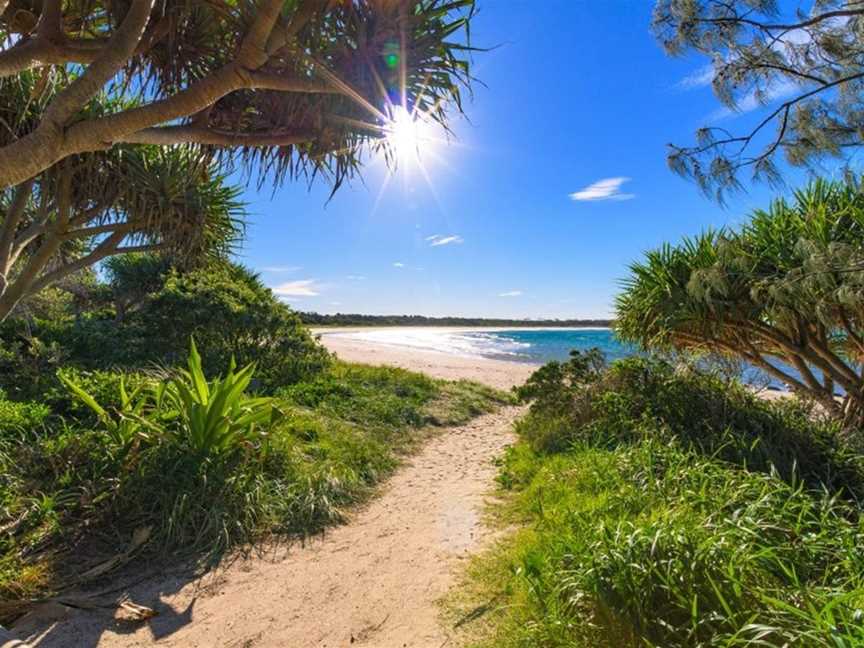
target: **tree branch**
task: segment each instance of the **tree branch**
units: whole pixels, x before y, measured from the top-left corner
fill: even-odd
[[[60,236],[48,237],[29,258],[21,271],[0,297],[0,322],[6,317],[24,296],[28,294],[38,274],[43,270],[59,248],[62,242]],[[66,168],[61,170],[61,175],[57,191],[57,225],[62,226],[68,222],[71,205],[71,172]]]
[[[236,60],[242,66],[254,70],[267,63],[268,57],[266,46],[280,13],[283,4],[283,0],[263,0],[256,11],[256,15],[243,40]]]
[[[64,233],[60,236],[65,240],[78,240],[116,231],[120,228],[126,228],[128,232],[127,223],[123,222],[114,223],[71,230]]]
[[[285,146],[300,144],[314,139],[315,133],[292,131],[282,132],[274,131],[266,133],[238,133],[190,125],[188,126],[172,126],[148,128],[113,140],[118,143],[165,145],[188,143],[229,147],[230,146],[258,147]]]
[[[15,237],[8,262],[10,267],[14,264],[21,253],[28,244],[39,235],[47,231],[47,224],[50,219],[51,213],[49,202],[47,198],[43,196],[35,217],[31,223],[21,232]]]
[[[752,141],[764,128],[782,113],[783,117],[778,135],[764,151],[755,157],[741,159],[732,166],[736,170],[756,164],[770,157],[783,143],[787,128],[789,115],[792,107],[804,100],[837,86],[864,78],[864,71],[838,79],[807,92],[801,94],[794,98],[784,102],[756,125],[747,135],[727,137],[722,139],[713,141],[703,146],[677,150],[687,156],[692,157],[733,144],[740,144],[737,156],[742,156],[744,151]]]
[[[117,231],[103,241],[90,253],[44,274],[34,281],[26,288],[25,295],[31,295],[36,293],[60,279],[74,272],[89,266],[115,253],[120,244],[127,235],[128,231]]]
[[[43,0],[42,5],[41,14],[37,28],[38,37],[46,40],[51,41],[62,36],[62,29],[61,25],[62,17],[62,0]]]
[[[4,293],[6,286],[6,278],[11,266],[9,262],[16,233],[33,189],[33,181],[27,181],[16,189],[15,194],[3,221],[0,237],[0,294]]]
[[[864,9],[859,9],[855,10],[835,10],[816,15],[806,20],[796,23],[779,24],[765,23],[750,19],[737,15],[725,17],[707,18],[700,18],[695,21],[712,25],[719,24],[727,25],[730,24],[740,24],[747,25],[764,32],[779,31],[791,31],[806,28],[827,20],[840,17],[851,17],[864,14]]]
[[[172,95],[145,105],[102,117],[78,122],[67,127],[66,122],[128,59],[139,43],[153,0],[134,0],[132,6],[103,53],[89,66],[83,74],[52,101],[39,127],[34,131],[0,149],[0,188],[14,185],[32,177],[67,156],[109,148],[116,143],[165,143],[190,142],[218,145],[278,146],[294,144],[314,138],[313,133],[291,134],[282,133],[270,139],[252,133],[240,135],[190,129],[186,126],[158,126],[201,113],[223,97],[238,90],[270,90],[288,92],[344,94],[380,119],[387,119],[385,115],[349,85],[319,62],[312,60],[304,51],[296,54],[315,65],[316,72],[324,81],[307,78],[288,77],[255,69],[266,61],[265,46],[282,7],[280,0],[264,0],[241,46],[238,59]],[[315,2],[303,6],[303,14],[296,17],[307,20]]]
[[[98,58],[76,79],[53,99],[46,111],[41,127],[46,123],[58,126],[64,125],[66,121],[79,111],[123,66],[134,52],[142,36],[150,15],[154,0],[133,0],[122,22],[109,41],[108,45]]]
[[[11,76],[33,68],[46,65],[89,64],[96,60],[106,47],[107,41],[100,39],[71,39],[63,38],[61,43],[51,42],[39,36],[24,41],[0,53],[0,77]]]

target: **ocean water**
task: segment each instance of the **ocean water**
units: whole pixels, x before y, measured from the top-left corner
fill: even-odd
[[[484,356],[541,364],[552,360],[568,360],[571,349],[584,350],[599,348],[609,362],[634,354],[636,349],[618,340],[610,329],[600,328],[586,328],[584,329],[544,329],[510,330],[464,334],[471,340],[476,340],[487,346],[488,350]]]
[[[553,360],[567,360],[571,349],[585,350],[597,347],[605,354],[609,362],[632,354],[636,351],[618,340],[610,329],[602,328],[560,329],[525,329],[482,331],[459,331],[428,329],[392,328],[330,334],[387,345],[436,351],[466,357],[479,357],[540,364]]]
[[[572,349],[585,350],[597,348],[604,354],[608,362],[636,354],[636,348],[617,339],[612,330],[607,328],[531,329],[503,329],[499,330],[457,331],[446,329],[396,327],[388,328],[327,333],[327,335],[341,336],[391,346],[433,351],[466,357],[486,358],[540,364],[553,360],[567,360]],[[785,390],[786,386],[755,367],[741,364],[741,380],[754,386]],[[789,374],[798,375],[794,369],[783,367]]]

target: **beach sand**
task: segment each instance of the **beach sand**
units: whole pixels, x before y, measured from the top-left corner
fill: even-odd
[[[342,360],[367,364],[396,366],[413,371],[422,372],[434,377],[451,380],[465,379],[477,381],[501,389],[507,389],[523,383],[539,366],[533,364],[455,355],[443,352],[378,343],[346,336],[354,331],[371,332],[382,329],[370,327],[362,329],[341,328],[313,329],[313,333],[321,336],[322,343]],[[443,331],[477,331],[477,328],[467,329],[455,327],[416,327],[412,330]],[[392,327],[386,330],[393,330],[398,327]]]

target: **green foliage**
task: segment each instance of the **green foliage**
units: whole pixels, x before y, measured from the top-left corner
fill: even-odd
[[[171,365],[184,357],[189,337],[194,336],[202,350],[202,361],[206,372],[213,373],[223,370],[233,357],[240,365],[256,363],[257,388],[270,391],[320,371],[330,361],[327,352],[314,340],[295,314],[277,300],[255,275],[242,267],[229,265],[216,265],[185,273],[171,272],[161,290],[151,295],[146,306],[130,320],[128,329],[130,340],[127,362],[140,362],[145,358]]]
[[[119,283],[109,285],[125,315],[120,319],[100,310],[87,312],[82,317],[46,320],[8,320],[0,326],[0,369],[7,367],[8,373],[0,373],[0,385],[17,398],[37,398],[47,391],[65,393],[52,375],[60,367],[103,372],[120,367],[130,370],[152,370],[154,366],[175,366],[184,362],[190,336],[199,342],[204,370],[211,374],[222,372],[234,357],[239,364],[257,364],[252,390],[270,392],[319,372],[330,363],[329,355],[288,307],[278,301],[258,277],[240,266],[218,263],[187,271],[167,270],[159,258],[147,255],[113,262],[108,276]],[[128,284],[147,286],[143,297]],[[29,381],[18,380],[18,376],[29,376]]]
[[[584,391],[585,386],[595,381],[601,376],[601,372],[605,365],[605,359],[599,349],[595,348],[585,351],[571,350],[569,360],[563,363],[555,361],[547,363],[534,372],[523,385],[514,388],[515,396],[522,402],[532,402],[531,409],[534,413],[542,412],[564,412],[573,410],[573,403]]]
[[[291,32],[290,46],[264,53],[268,72],[317,84],[333,79],[351,89],[350,97],[341,92],[235,92],[230,101],[218,101],[195,87],[194,80],[209,83],[227,65],[241,62],[236,58],[262,7],[255,5],[233,5],[219,8],[200,0],[153,8],[151,26],[168,17],[158,34],[143,34],[133,60],[118,62],[119,72],[88,101],[89,93],[71,109],[77,122],[105,128],[104,113],[124,114],[143,103],[169,101],[183,91],[208,109],[207,119],[195,125],[202,130],[190,140],[227,171],[241,170],[247,178],[255,173],[281,184],[284,179],[325,177],[336,187],[355,173],[368,149],[386,147],[381,132],[398,88],[404,103],[447,128],[453,108],[461,112],[462,92],[470,83],[468,29],[474,10],[474,0],[424,0],[407,8],[400,3],[358,1],[321,4],[318,0],[293,0],[280,7],[280,25]],[[6,77],[0,85],[0,117],[10,126],[0,134],[0,147],[24,138],[38,127],[53,100],[76,78],[61,66],[48,66],[42,71],[26,70]],[[127,12],[107,2],[63,8],[63,23],[87,26],[87,38],[108,42]],[[20,21],[38,22],[42,9],[24,4],[9,8],[15,20],[0,17],[0,39],[11,46],[21,35]],[[165,150],[182,150],[189,136],[172,137],[167,129]],[[305,134],[298,142],[280,141],[280,135],[300,129]],[[113,136],[102,142],[111,154],[122,147]],[[227,123],[235,125],[236,144],[223,128]],[[277,28],[271,37],[284,45],[285,33]],[[179,122],[186,125],[192,115],[180,110]],[[324,114],[341,117],[322,121],[314,117]],[[260,26],[265,42],[272,27]],[[159,118],[145,125],[160,126]],[[371,51],[365,44],[376,43]]]
[[[206,152],[195,149],[147,147],[119,148],[87,154],[64,168],[63,173],[46,173],[34,179],[34,186],[0,192],[0,203],[21,205],[12,227],[38,229],[45,209],[57,225],[37,237],[27,237],[7,251],[12,264],[0,305],[0,320],[4,320],[14,311],[20,317],[32,312],[49,318],[50,307],[59,305],[64,290],[70,293],[65,300],[79,303],[94,294],[93,266],[103,259],[141,249],[156,251],[177,265],[187,267],[226,258],[236,248],[245,227],[245,205],[238,200],[240,189],[226,185],[226,177]],[[51,214],[61,202],[69,212],[62,217]],[[54,286],[61,289],[46,295],[43,291]],[[114,273],[122,281],[129,273]],[[125,304],[118,300],[121,315]],[[15,203],[13,196],[25,196]],[[147,288],[143,282],[138,291]]]
[[[425,375],[393,367],[361,365],[335,362],[330,368],[313,379],[281,390],[278,395],[297,405],[309,408],[362,425],[373,424],[384,425],[399,429],[405,426],[440,425],[445,426],[461,424],[480,414],[488,412],[494,406],[512,402],[507,394],[474,382],[462,380],[453,382],[433,379]]]
[[[321,314],[316,312],[300,312],[299,315],[305,324],[318,327],[323,326],[351,327],[362,326],[441,326],[486,327],[575,327],[608,327],[612,322],[607,319],[531,319],[480,318],[470,317],[433,317],[421,315],[374,315],[354,313]]]
[[[498,480],[515,494],[498,511],[508,524],[521,523],[522,528],[482,559],[472,581],[477,597],[495,602],[481,644],[496,647],[693,646],[855,646],[864,644],[864,560],[859,549],[864,528],[858,503],[864,481],[861,457],[848,452],[836,438],[836,427],[814,420],[812,412],[794,403],[764,403],[738,384],[694,369],[644,357],[618,361],[605,371],[581,371],[585,358],[577,355],[569,370],[559,365],[538,372],[523,395],[532,399],[529,413],[517,426],[521,441],[507,451]]]
[[[199,458],[223,457],[237,450],[242,445],[261,443],[266,439],[266,430],[278,420],[280,413],[272,404],[272,398],[249,398],[246,393],[255,371],[254,363],[237,370],[233,361],[224,377],[207,382],[202,367],[201,358],[193,340],[188,361],[188,370],[181,370],[178,377],[171,379],[157,393],[157,407],[167,405],[179,413],[179,427],[185,434],[185,441],[193,454]]]
[[[648,348],[680,348],[732,355],[757,366],[790,386],[802,396],[818,401],[824,409],[854,428],[864,417],[864,403],[860,396],[861,358],[864,351],[864,192],[857,181],[828,182],[820,180],[795,193],[793,201],[776,200],[767,211],[757,210],[739,231],[710,232],[648,253],[644,261],[631,265],[631,273],[617,302],[616,331],[621,338]],[[838,388],[846,392],[843,403],[834,397]]]
[[[187,361],[188,370],[178,369],[175,375],[164,381],[151,384],[141,383],[130,393],[126,388],[126,380],[123,374],[116,375],[118,405],[113,416],[92,393],[66,374],[59,377],[73,395],[94,413],[124,455],[139,440],[147,439],[148,433],[163,436],[171,434],[199,461],[224,458],[244,445],[254,445],[266,439],[266,429],[276,422],[280,414],[269,398],[250,398],[246,393],[255,371],[254,363],[237,370],[233,360],[225,376],[208,381],[204,374],[198,350],[193,340]]]
[[[427,415],[430,425],[451,426],[464,424],[480,414],[488,413],[500,405],[511,405],[515,403],[515,399],[509,394],[483,384],[468,380],[448,381],[438,380],[439,397],[426,408]]]
[[[80,370],[73,367],[64,367],[56,371],[57,385],[45,390],[41,396],[42,400],[48,404],[55,413],[79,422],[92,424],[104,417],[79,395],[85,393],[94,401],[107,411],[119,411],[125,408],[123,393],[128,391],[137,392],[149,384],[152,378],[142,373],[99,370]]]
[[[486,582],[488,591],[506,595],[487,645],[499,647],[689,646],[854,646],[864,641],[861,618],[864,601],[864,562],[858,549],[863,528],[858,509],[824,495],[812,494],[773,475],[731,469],[724,463],[654,441],[612,451],[582,447],[566,455],[539,456],[523,445],[511,450],[503,466],[504,474],[512,473],[520,489],[509,513],[529,525],[497,551],[506,553]]]
[[[0,444],[7,439],[11,433],[27,432],[41,426],[50,414],[50,409],[44,404],[29,402],[15,402],[7,399],[4,391],[0,390]]]
[[[104,267],[113,298],[118,319],[123,319],[128,312],[141,305],[151,293],[157,292],[164,284],[165,276],[171,269],[170,260],[165,256],[141,253],[131,253],[118,256],[111,257],[105,261]]]
[[[0,388],[15,400],[25,400],[37,397],[54,383],[54,373],[61,365],[64,355],[61,345],[55,341],[45,342],[41,339],[28,334],[24,322],[8,320],[0,324]]]
[[[792,399],[770,401],[760,398],[739,383],[685,362],[675,365],[659,359],[634,357],[615,363],[604,373],[592,372],[590,380],[576,387],[566,380],[544,382],[542,392],[537,389],[538,382],[530,379],[528,385],[534,385],[530,413],[516,425],[524,439],[538,452],[559,452],[581,443],[610,448],[638,443],[647,439],[659,439],[678,443],[703,455],[718,458],[754,471],[775,472],[791,483],[800,478],[813,488],[827,486],[831,491],[842,490],[849,496],[861,497],[864,493],[864,460],[844,444],[836,423],[820,420],[812,409]],[[547,375],[548,369],[540,369],[534,376]]]
[[[418,426],[426,423],[422,406],[430,401],[439,391],[439,384],[428,376],[394,368],[335,363],[332,368],[311,380],[282,390],[279,395],[301,406],[315,409],[324,413],[360,424],[368,423],[373,420],[395,427],[410,425]]]
[[[841,0],[819,0],[815,2],[778,2],[774,0],[656,0],[652,23],[656,37],[667,53],[674,56],[703,55],[710,70],[709,81],[718,99],[729,112],[766,105],[765,114],[738,132],[710,123],[697,131],[695,144],[684,147],[670,145],[668,161],[673,171],[695,180],[707,195],[722,200],[726,192],[742,188],[741,173],[749,171],[754,179],[777,185],[783,181],[776,158],[781,154],[793,165],[822,169],[824,158],[854,159],[854,151],[864,143],[859,129],[864,67],[861,44],[864,10],[859,4]],[[704,67],[696,73],[705,77]]]
[[[393,471],[401,456],[429,434],[429,427],[460,422],[509,400],[505,394],[466,382],[448,383],[398,369],[335,363],[309,383],[288,387],[276,398],[255,398],[245,393],[254,381],[253,367],[231,368],[222,378],[206,380],[201,358],[193,351],[187,359],[187,369],[149,375],[114,372],[62,371],[65,395],[51,394],[50,402],[67,418],[56,417],[0,446],[0,526],[10,530],[0,537],[0,600],[0,623],[22,612],[22,600],[44,596],[60,578],[79,576],[80,562],[62,559],[70,549],[95,555],[116,553],[117,539],[127,542],[138,529],[150,528],[150,538],[143,550],[148,558],[161,555],[215,558],[230,547],[276,533],[311,534],[343,518],[345,508],[370,495],[373,486]]]

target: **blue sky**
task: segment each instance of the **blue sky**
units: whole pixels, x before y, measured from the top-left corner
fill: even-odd
[[[738,223],[751,207],[765,205],[772,193],[765,187],[754,187],[722,208],[705,199],[694,185],[669,172],[665,160],[667,142],[692,143],[694,130],[710,118],[739,129],[756,115],[722,115],[709,87],[699,83],[705,59],[671,59],[664,54],[649,32],[651,4],[648,0],[479,0],[480,12],[471,28],[475,46],[500,46],[475,58],[474,74],[484,82],[464,108],[469,119],[456,123],[457,141],[422,157],[431,184],[415,169],[400,173],[383,189],[387,173],[379,160],[365,168],[363,181],[342,188],[328,204],[329,186],[297,183],[276,190],[246,191],[253,219],[240,260],[257,271],[294,309],[314,311],[505,317],[601,317],[611,315],[618,280],[626,276],[627,265],[649,248],[711,226]]]

